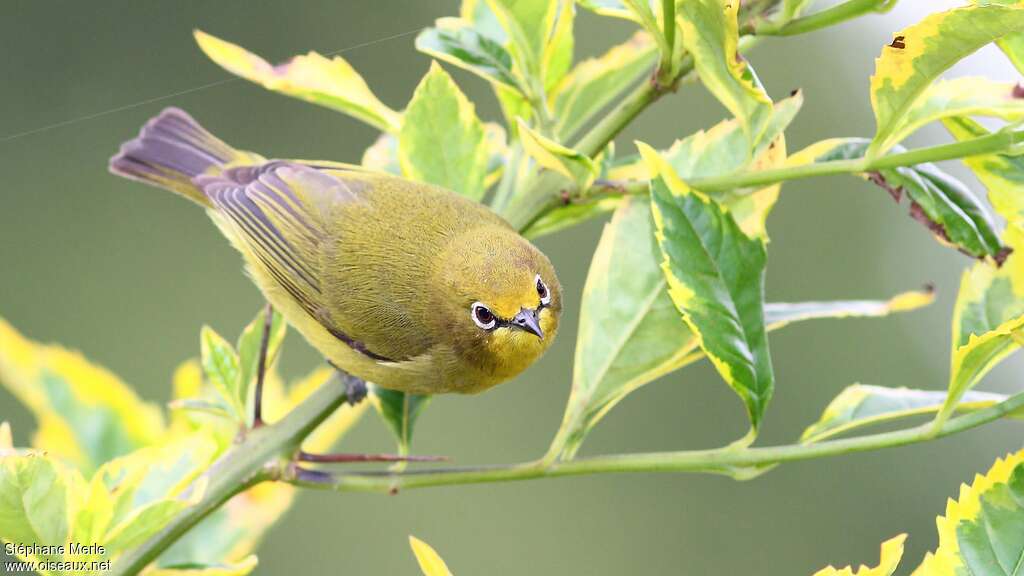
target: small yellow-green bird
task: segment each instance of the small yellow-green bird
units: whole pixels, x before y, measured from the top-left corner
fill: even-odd
[[[480,392],[515,376],[545,353],[556,334],[561,307],[561,288],[549,259],[489,209],[449,190],[339,163],[296,160],[270,160],[235,149],[213,136],[182,110],[169,108],[148,122],[137,138],[125,143],[109,163],[113,173],[179,193],[204,207],[223,233],[243,255],[249,273],[270,304],[338,369],[386,388],[422,394]]]

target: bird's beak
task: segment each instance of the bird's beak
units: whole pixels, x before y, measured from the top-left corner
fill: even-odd
[[[539,325],[538,316],[538,311],[535,309],[529,309],[523,308],[515,316],[512,320],[512,325],[518,328],[531,333],[543,340],[544,334]]]

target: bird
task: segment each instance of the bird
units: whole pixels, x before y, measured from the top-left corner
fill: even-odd
[[[541,357],[555,338],[562,306],[561,288],[552,263],[542,252],[486,206],[444,188],[340,162],[272,159],[230,147],[178,108],[167,108],[143,125],[137,137],[124,143],[108,164],[111,173],[172,191],[200,205],[243,258],[249,276],[272,307],[338,370],[381,387],[414,394],[477,393],[513,378]]]

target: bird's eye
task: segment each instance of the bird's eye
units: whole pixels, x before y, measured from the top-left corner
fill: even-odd
[[[475,323],[481,328],[485,330],[492,330],[497,324],[497,319],[488,307],[476,301],[471,307],[471,316]]]
[[[546,285],[538,274],[535,278],[536,289],[538,294],[540,298],[541,305],[545,306],[550,304],[551,300],[551,296],[549,291]]]

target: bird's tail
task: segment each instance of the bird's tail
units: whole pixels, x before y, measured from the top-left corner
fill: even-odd
[[[202,190],[192,182],[197,176],[217,174],[229,165],[262,160],[259,156],[234,149],[207,131],[185,112],[176,108],[167,108],[143,126],[138,137],[123,144],[118,154],[110,159],[109,168],[112,173],[176,192],[205,207],[209,207],[211,203]]]

